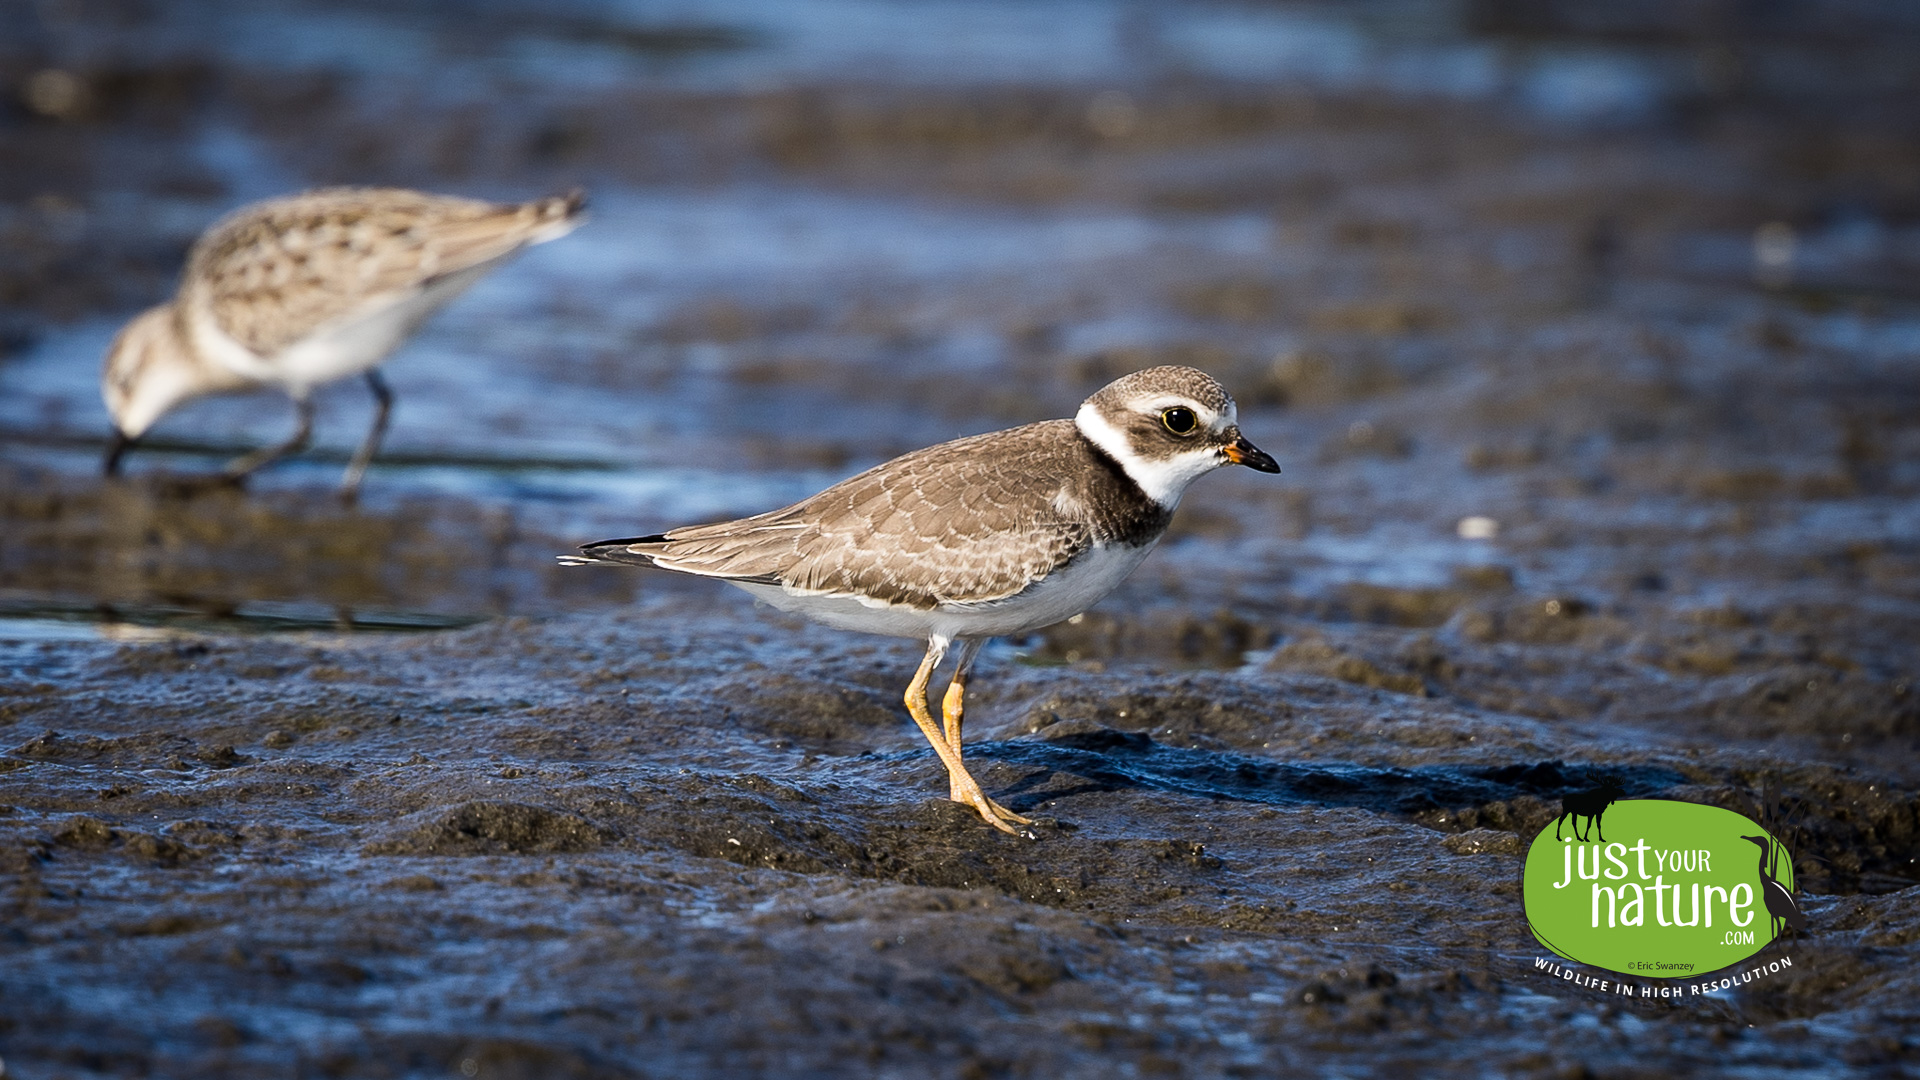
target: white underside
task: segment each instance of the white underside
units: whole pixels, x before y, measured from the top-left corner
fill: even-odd
[[[1114,589],[1138,566],[1154,545],[1137,546],[1096,546],[1015,597],[983,604],[946,604],[931,610],[883,604],[855,596],[799,592],[777,585],[731,582],[778,609],[803,615],[834,628],[906,638],[978,638],[1018,634],[1058,623],[1087,609]]]
[[[274,356],[261,357],[223,332],[206,312],[196,312],[192,328],[201,355],[251,381],[283,390],[295,399],[303,399],[318,386],[368,371],[381,363],[431,315],[495,267],[498,259],[450,274],[400,300],[364,310],[322,326]]]

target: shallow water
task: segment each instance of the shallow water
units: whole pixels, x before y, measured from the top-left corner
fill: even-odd
[[[1920,869],[1916,628],[1920,626],[1920,221],[1913,212],[1915,28],[1903,8],[1752,10],[1711,26],[1680,10],[1570,6],[1128,4],[314,5],[0,10],[0,237],[0,1051],[11,1075],[946,1076],[1618,1074],[1897,1075],[1914,1070],[1912,945]],[[908,448],[1070,411],[1105,380],[1156,362],[1206,367],[1238,395],[1245,430],[1286,473],[1222,472],[1195,485],[1163,545],[1115,595],[1068,624],[987,648],[969,692],[968,761],[994,797],[1043,821],[1035,841],[1002,836],[945,799],[940,768],[899,707],[919,646],[810,628],[714,583],[551,562],[578,542],[775,507]],[[400,397],[388,447],[354,510],[330,495],[369,410],[356,385],[323,395],[318,450],[235,491],[179,483],[287,429],[292,409],[269,396],[203,402],[169,417],[122,484],[99,483],[98,357],[122,319],[165,296],[193,234],[242,200],[332,181],[399,183],[506,198],[588,187],[593,220],[492,275],[428,325],[386,368]],[[1600,783],[1754,813],[1788,835],[1813,933],[1784,944],[1793,975],[1679,1004],[1618,1001],[1543,978],[1520,908],[1521,852],[1568,794]],[[67,105],[25,92],[47,70],[79,80]]]

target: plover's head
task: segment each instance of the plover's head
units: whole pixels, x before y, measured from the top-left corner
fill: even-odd
[[[128,439],[138,438],[165,413],[186,400],[206,392],[205,380],[189,355],[176,330],[173,305],[167,304],[147,310],[124,327],[108,349],[102,377],[102,396],[116,429]]]
[[[1074,420],[1080,432],[1119,464],[1150,498],[1170,509],[1176,506],[1187,485],[1203,474],[1229,464],[1242,464],[1262,472],[1279,473],[1276,461],[1244,439],[1237,426],[1237,409],[1232,399],[1214,378],[1192,367],[1164,366],[1139,371],[1111,383],[1084,401]]]

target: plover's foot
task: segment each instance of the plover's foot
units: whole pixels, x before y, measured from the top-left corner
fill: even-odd
[[[1008,810],[990,798],[975,784],[957,785],[951,800],[971,806],[978,811],[986,822],[1008,834],[1030,839],[1035,838],[1035,834],[1027,827],[1034,824],[1034,820]]]
[[[975,797],[984,802],[987,809],[982,809],[983,817],[989,815],[989,821],[1002,820],[1021,825],[1033,825],[1034,820],[1011,810],[987,796],[976,785],[971,792],[961,783],[950,783],[950,801],[978,807]]]

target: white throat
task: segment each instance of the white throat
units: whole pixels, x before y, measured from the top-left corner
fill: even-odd
[[[1199,477],[1220,467],[1224,462],[1218,453],[1210,448],[1199,448],[1167,459],[1149,460],[1137,454],[1124,433],[1115,427],[1090,402],[1082,405],[1075,417],[1075,424],[1080,432],[1117,462],[1147,496],[1169,511],[1176,508],[1186,487]]]

